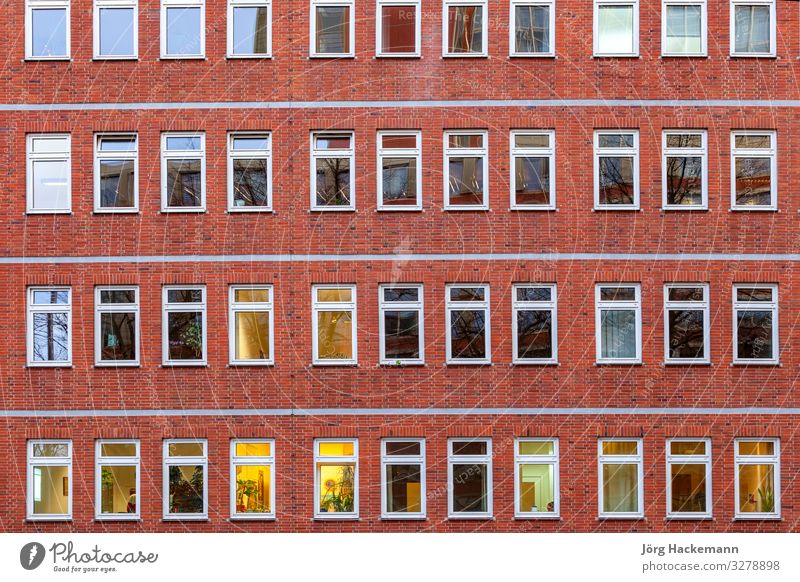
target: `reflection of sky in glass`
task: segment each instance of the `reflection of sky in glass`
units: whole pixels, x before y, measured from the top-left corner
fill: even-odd
[[[38,57],[67,56],[66,36],[67,32],[66,9],[37,9],[32,11],[32,55]]]
[[[263,54],[267,52],[266,45],[267,7],[238,7],[233,9],[233,53],[246,55],[251,54]]]
[[[633,52],[633,6],[600,6],[598,12],[598,28],[599,32],[598,49],[599,53],[618,54],[627,54]]]
[[[105,8],[100,10],[100,56],[132,56],[134,52],[133,25],[134,19],[134,10],[130,8]]]
[[[200,26],[201,8],[168,8],[166,17],[167,23],[167,55],[201,55],[200,43],[201,33]]]

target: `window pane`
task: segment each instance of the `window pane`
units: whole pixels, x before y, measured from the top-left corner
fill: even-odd
[[[135,12],[133,8],[100,8],[99,13],[99,50],[101,56],[130,56],[135,53],[134,40],[134,24]]]
[[[668,134],[666,137],[666,144],[668,148],[702,148],[702,135],[698,134]],[[668,6],[670,9],[672,6]]]
[[[133,160],[104,160],[99,160],[100,182],[100,207],[105,208],[133,208],[136,179]]]
[[[773,318],[771,311],[760,311],[738,310],[737,314],[737,358],[744,359],[769,359],[773,358],[772,333]]]
[[[599,53],[620,54],[626,54],[633,53],[633,6],[598,6],[598,49]]]
[[[316,163],[316,206],[350,206],[350,188],[350,160],[346,158],[317,158]]]
[[[771,202],[771,158],[751,158],[735,157],[735,173],[736,205],[762,205],[769,206]]]
[[[385,356],[386,360],[397,359],[419,359],[419,313],[415,311],[391,311],[384,313],[385,339]]]
[[[326,513],[330,512],[337,513],[354,511],[355,491],[355,464],[329,465],[318,464],[319,496],[319,512]]]
[[[702,158],[698,156],[667,156],[666,162],[667,166],[667,204],[674,205],[702,205]]]
[[[413,455],[417,456],[421,454],[421,445],[419,442],[409,441],[387,441],[385,444],[385,451],[386,455]]]
[[[550,161],[548,157],[515,157],[515,197],[517,204],[529,204],[548,205],[550,201]]]
[[[178,465],[169,467],[169,487],[168,514],[202,514],[204,509],[203,496],[205,475],[203,465]]]
[[[326,311],[317,313],[318,333],[317,339],[318,355],[320,359],[338,360],[337,359],[349,360],[353,358],[352,341],[353,334],[352,323],[352,313],[348,311]]]
[[[327,289],[317,289],[317,301],[322,302],[352,302],[352,290],[349,288],[329,288]]]
[[[773,290],[770,288],[757,288],[737,287],[737,301],[762,302],[770,302],[773,300],[772,296]]]
[[[398,287],[396,288],[387,288],[383,290],[384,300],[387,302],[403,302],[407,301],[411,302],[415,302],[419,300],[419,289],[415,288],[402,288]]]
[[[770,7],[762,5],[738,5],[734,7],[735,13],[735,52],[744,53],[768,53],[770,49]]]
[[[166,149],[170,151],[200,151],[202,148],[202,138],[199,136],[170,136],[166,138]]]
[[[187,7],[174,8],[167,8],[166,14],[167,26],[167,55],[197,55],[201,54],[201,12],[201,8]]]
[[[740,465],[738,469],[739,473],[739,511],[745,513],[761,512],[770,513],[775,512],[775,494],[774,471],[773,465],[761,464],[757,465]]]
[[[69,361],[69,332],[68,317],[66,313],[33,313],[33,361]]]
[[[421,492],[421,478],[420,467],[417,463],[407,465],[386,465],[386,512],[421,512],[422,497]]]
[[[487,443],[483,441],[456,441],[452,443],[452,455],[486,455],[488,450]]]
[[[685,302],[692,301],[692,302],[703,301],[704,297],[704,288],[700,287],[670,287],[668,293],[669,301],[681,301]]]
[[[269,313],[261,311],[257,312],[235,312],[235,360],[264,360],[270,357],[269,326]]]
[[[384,149],[415,149],[417,146],[417,135],[396,135],[390,134],[381,136],[382,141],[381,146]]]
[[[636,342],[636,316],[634,310],[601,310],[601,354],[603,358],[631,359],[637,357]]]
[[[417,186],[416,182],[417,170],[417,163],[415,158],[383,158],[382,163],[383,168],[382,181],[383,185],[382,194],[382,201],[384,205],[414,205],[417,201]]]
[[[629,133],[619,134],[613,134],[603,133],[598,135],[598,147],[603,148],[632,148],[634,144],[634,135]]]
[[[316,52],[322,54],[345,54],[350,52],[349,42],[350,30],[350,8],[346,6],[316,6]]]
[[[739,455],[751,456],[756,455],[774,455],[775,453],[774,442],[770,441],[740,441],[738,451]]]
[[[448,148],[483,148],[483,134],[452,134],[448,136]]]
[[[351,144],[351,135],[335,135],[331,134],[329,135],[320,135],[315,138],[316,149],[349,149]]]
[[[236,513],[267,513],[271,512],[270,497],[271,467],[266,465],[236,465]]]
[[[135,152],[137,148],[137,141],[136,137],[104,137],[99,140],[99,150],[102,152]]]
[[[167,167],[167,206],[172,207],[197,207],[202,205],[202,190],[201,161],[197,159],[186,159],[182,160],[170,159],[166,161]]]
[[[548,359],[552,357],[552,312],[548,310],[519,310],[517,314],[517,358],[537,358]]]
[[[551,301],[552,297],[552,289],[545,287],[518,287],[516,290],[516,297],[518,301]]]
[[[68,466],[33,466],[32,470],[33,474],[33,514],[38,515],[64,515],[69,513],[69,493]]]
[[[100,502],[102,514],[116,514],[137,513],[136,466],[114,466],[101,466]]]
[[[193,303],[202,302],[203,291],[199,289],[171,289],[167,291],[167,301],[170,303]]]
[[[666,32],[666,44],[665,51],[673,53],[698,53],[702,51],[701,23],[701,7],[697,5],[667,5]]]
[[[520,441],[518,444],[518,450],[520,455],[553,455],[555,450],[553,441]]]
[[[69,448],[67,443],[35,443],[33,446],[33,457],[67,457]]]
[[[480,6],[449,6],[448,11],[448,53],[481,53],[483,49],[483,24],[482,17],[484,9]]]
[[[136,443],[101,443],[101,456],[110,457],[136,457]]]
[[[637,466],[633,464],[604,464],[602,469],[603,487],[603,512],[638,512],[638,473]]]
[[[549,6],[515,6],[515,51],[522,53],[538,53],[550,51]]]
[[[554,466],[550,464],[520,464],[519,469],[519,510],[523,512],[555,512],[555,483]]]
[[[457,513],[484,513],[488,511],[488,487],[487,464],[454,464],[452,471],[452,501],[453,511]]]
[[[771,136],[769,135],[747,134],[735,135],[735,147],[745,149],[769,149],[771,146]]]
[[[33,209],[57,209],[68,210],[70,205],[69,170],[69,162],[65,160],[34,160],[32,166]]]
[[[233,7],[233,53],[239,55],[267,54],[268,22],[268,10],[266,6],[257,7]]]
[[[485,298],[485,289],[482,287],[450,287],[450,299],[453,301],[483,301]]]
[[[483,157],[449,157],[449,205],[482,205],[484,193]]]
[[[389,53],[414,53],[416,49],[416,6],[382,6],[381,52]]]
[[[100,300],[101,304],[133,304],[136,300],[136,293],[134,289],[110,289],[100,291]]]
[[[251,151],[257,151],[255,150],[263,151],[269,148],[269,136],[235,136],[232,141],[232,147],[234,151],[246,150]]]
[[[704,455],[706,447],[705,442],[701,441],[672,441],[670,444],[670,454],[675,455]]]
[[[517,148],[546,148],[550,147],[550,136],[543,134],[518,134],[514,136],[514,146]]]
[[[485,310],[455,310],[450,313],[451,339],[451,358],[476,359],[483,359],[487,357],[486,350]]]
[[[36,305],[42,305],[69,304],[70,296],[70,292],[66,290],[35,290],[33,293],[32,302]]]
[[[51,8],[47,9],[36,9],[31,11],[32,43],[32,57],[48,57],[67,56],[68,52],[66,40],[68,23],[66,18],[67,10],[63,8]]]
[[[250,207],[265,206],[269,204],[268,193],[268,183],[267,160],[263,159],[234,159],[232,163],[233,167],[233,204],[237,207]]]
[[[670,510],[674,512],[706,512],[706,466],[702,464],[670,464],[671,491]]]
[[[268,302],[270,291],[267,289],[236,289],[234,292],[234,301],[237,302],[247,303]]]
[[[167,314],[168,320],[168,360],[202,360],[204,356],[202,312],[173,312]]]
[[[100,359],[104,361],[125,360],[136,360],[136,313],[100,313],[100,320],[101,346]]]
[[[235,456],[249,456],[264,457],[271,456],[271,444],[266,442],[262,443],[247,443],[237,442],[235,446]]]
[[[630,157],[615,157],[601,156],[599,160],[599,204],[603,205],[610,204],[634,204],[634,159]]]
[[[702,311],[696,310],[670,310],[668,315],[669,335],[669,358],[704,358],[704,315]]]
[[[205,448],[203,442],[182,442],[178,443],[169,443],[168,452],[170,457],[192,457],[203,456],[205,453]]]
[[[603,441],[602,446],[602,455],[638,455],[638,443],[635,441]]]
[[[318,443],[319,451],[319,456],[332,456],[336,457],[347,456],[352,456],[354,453],[354,443],[347,441],[338,442],[332,441],[324,441]]]

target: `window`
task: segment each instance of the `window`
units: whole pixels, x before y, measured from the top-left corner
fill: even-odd
[[[272,286],[231,286],[229,302],[230,306],[229,322],[230,336],[230,364],[273,364],[273,309]]]
[[[228,29],[228,56],[238,58],[262,58],[271,56],[271,33],[272,5],[271,0],[229,0],[227,17]]]
[[[515,440],[515,518],[537,518],[558,517],[560,513],[559,500],[559,455],[557,439],[521,438]]]
[[[734,285],[734,363],[757,364],[775,364],[779,361],[778,346],[778,285],[748,284]]]
[[[735,518],[740,519],[767,519],[780,517],[780,444],[778,439],[736,439],[734,444],[735,448],[735,475],[736,499]]]
[[[354,191],[354,172],[355,158],[352,132],[328,133],[312,133],[312,158],[311,177],[312,189],[311,210],[355,210]]]
[[[531,363],[536,364],[557,362],[556,285],[535,285],[519,284],[514,286],[512,306],[513,362],[519,364]]]
[[[554,132],[550,131],[542,132],[512,131],[511,136],[511,160],[512,164],[511,187],[511,209],[517,209],[550,210],[555,209],[555,163]]]
[[[425,439],[410,439],[390,438],[381,440],[381,470],[382,518],[404,519],[424,518],[426,513],[425,462]]]
[[[596,286],[596,295],[597,363],[641,363],[641,300],[639,284],[631,284],[609,285],[601,284]]]
[[[421,202],[422,166],[421,162],[420,131],[379,131],[378,136],[378,190],[379,194],[378,205],[378,210],[418,210],[422,209]]]
[[[730,17],[731,21],[730,32],[731,56],[745,57],[776,56],[775,7],[775,0],[731,0],[730,7]]]
[[[358,517],[358,439],[315,439],[314,446],[315,478],[315,498],[314,517],[320,519],[353,519]]]
[[[233,211],[272,211],[272,199],[271,168],[272,164],[271,137],[270,133],[260,134],[238,133],[229,135],[228,166],[229,183],[228,188],[228,210]]]
[[[662,56],[705,56],[707,52],[707,0],[663,0],[662,7]]]
[[[96,135],[95,150],[95,195],[94,208],[95,212],[138,212],[138,143],[136,134],[121,134],[119,135]]]
[[[639,7],[638,0],[594,0],[594,56],[621,56],[636,57],[639,53]]]
[[[34,520],[67,520],[72,518],[72,443],[68,440],[37,440],[28,442],[27,489],[27,518]]]
[[[208,469],[207,442],[203,439],[173,439],[164,441],[163,456],[164,460],[163,483],[164,488],[163,505],[163,519],[178,519],[182,520],[199,519],[207,519],[208,511],[208,488],[207,477]]]
[[[96,470],[95,474],[96,502],[95,515],[96,519],[109,520],[139,519],[140,515],[140,506],[138,502],[138,496],[140,489],[140,463],[139,440],[114,440],[99,440],[96,444]]]
[[[248,439],[244,440],[232,440],[231,445],[231,519],[273,519],[275,515],[274,502],[275,498],[274,441],[269,439]]]
[[[28,291],[28,366],[56,366],[71,365],[71,289],[67,287],[59,288],[52,288],[30,287]]]
[[[70,55],[70,0],[26,0],[25,51],[26,59],[48,60],[69,59]]]
[[[544,57],[555,55],[555,0],[511,0],[511,18],[510,37],[511,56]]]
[[[445,194],[444,208],[452,210],[463,210],[488,209],[488,186],[487,182],[488,170],[487,131],[447,131],[444,136],[445,144],[444,172],[445,178],[444,188]]]
[[[446,335],[447,351],[447,362],[455,364],[478,364],[490,362],[489,292],[489,287],[485,285],[446,285],[446,292],[447,331]]]
[[[665,285],[665,362],[670,363],[708,363],[710,359],[710,326],[709,289],[707,284],[688,284],[682,283]]]
[[[93,21],[94,59],[136,59],[138,55],[138,0],[94,0]]]
[[[491,439],[448,439],[448,518],[475,519],[492,518],[492,462]]]
[[[201,212],[205,210],[205,136],[201,133],[164,133],[162,137],[162,212]]]
[[[709,439],[674,438],[667,441],[667,517],[686,519],[691,518],[706,518],[711,517],[711,444]]]
[[[376,29],[377,57],[412,57],[420,55],[420,0],[378,0],[378,7]]]
[[[205,0],[161,0],[161,58],[205,58]]]
[[[707,135],[705,131],[685,131],[671,130],[663,132],[663,205],[664,209],[684,210],[707,209],[707,152]]]
[[[95,365],[139,365],[139,339],[140,333],[138,287],[96,287],[95,292],[96,317],[95,323],[96,352]]]
[[[353,364],[357,363],[357,349],[355,333],[356,327],[356,287],[352,285],[345,286],[327,285],[314,285],[312,291],[313,362],[318,365],[326,364],[330,365]]]
[[[486,22],[487,4],[486,0],[445,0],[444,7],[443,55],[447,57],[464,57],[487,56],[486,41]]]
[[[423,319],[423,289],[421,285],[381,285],[379,289],[380,319],[380,360],[382,364],[420,364],[424,362]]]
[[[354,0],[311,0],[311,40],[310,57],[353,57],[355,40],[354,23]]]
[[[770,131],[737,131],[732,133],[732,158],[731,162],[732,176],[732,210],[777,210],[777,183],[776,134]]]
[[[186,287],[168,286],[163,288],[163,364],[168,365],[206,365],[206,289],[202,286],[192,286]]]
[[[599,463],[599,517],[622,519],[627,518],[637,519],[643,517],[643,460],[641,439],[600,439],[598,443]]]
[[[27,139],[27,213],[71,213],[71,139],[69,134],[28,134]]]
[[[626,210],[639,210],[639,136],[638,131],[596,131],[594,136],[595,144],[594,162],[595,166],[595,209]]]

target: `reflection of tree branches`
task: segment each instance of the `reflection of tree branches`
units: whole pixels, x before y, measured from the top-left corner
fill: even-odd
[[[517,320],[518,328],[518,356],[523,358],[542,357],[551,357],[552,353],[551,333],[552,327],[551,311],[544,310],[530,311],[519,311]]]
[[[316,183],[316,194],[317,204],[321,206],[345,206],[350,204],[350,161],[346,158],[321,158],[317,160]]]
[[[704,333],[703,320],[703,312],[696,310],[687,310],[681,311],[673,310],[669,312],[670,331],[669,344],[670,356],[674,358],[698,358],[703,356]]]
[[[267,204],[267,185],[266,164],[265,160],[259,160],[239,159],[234,161],[234,203],[237,204],[242,200],[244,206],[263,206]]]
[[[667,158],[667,201],[671,204],[700,204],[700,192],[699,179],[700,171],[698,162],[695,158],[682,156],[676,157],[671,156]]]
[[[34,314],[33,323],[33,353],[35,361],[51,361],[66,360],[68,353],[68,340],[69,328],[67,320],[67,314],[63,313],[41,314]]]
[[[451,337],[453,356],[457,358],[482,358],[486,356],[485,335],[485,313],[481,310],[462,310],[452,312],[451,321]]]
[[[410,183],[409,176],[410,175],[409,166],[407,162],[402,165],[395,163],[386,163],[385,161],[383,171],[383,192],[384,200],[393,200],[409,198]]]
[[[633,204],[632,163],[632,159],[628,157],[602,157],[600,160],[600,174],[599,178],[600,194],[600,202],[604,204]],[[624,176],[623,173],[630,174],[629,176]]]

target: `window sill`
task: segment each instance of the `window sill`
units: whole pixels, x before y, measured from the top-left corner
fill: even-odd
[[[231,61],[244,60],[252,60],[256,59],[273,60],[273,54],[253,54],[251,55],[226,55],[225,59]]]
[[[508,58],[510,59],[523,58],[546,59],[556,59],[557,57],[555,53],[544,53],[540,54],[532,53],[527,54],[525,53],[519,53],[515,54],[510,54]]]
[[[172,209],[166,209],[162,208],[160,211],[161,214],[192,214],[190,213],[199,214],[205,213],[208,211],[204,208],[179,209],[176,208]]]
[[[781,211],[777,208],[773,207],[733,207],[729,209],[729,212],[771,212],[778,213]]]
[[[70,210],[39,210],[29,209],[25,211],[25,215],[29,216],[40,215],[71,215],[74,213]]]
[[[748,59],[757,59],[778,60],[781,58],[777,55],[767,54],[730,54],[727,58],[728,60],[741,58]]]
[[[57,522],[61,522],[70,523],[74,520],[71,516],[66,516],[64,517],[27,517],[25,520],[26,523]]]
[[[139,209],[135,209],[117,209],[113,210],[109,209],[94,209],[92,214],[97,215],[108,215],[125,214],[129,215],[133,214],[137,214],[140,212]]]
[[[361,366],[357,363],[331,363],[315,362],[311,364],[312,368],[358,368]]]
[[[101,369],[116,368],[129,368],[133,369],[140,368],[142,364],[138,363],[94,363],[93,368]]]
[[[424,57],[417,53],[418,54],[376,54],[372,59],[407,59],[411,60],[412,59],[420,60]]]
[[[673,516],[666,516],[664,519],[665,522],[686,521],[691,521],[695,522],[702,521],[706,521],[713,522],[717,520],[711,515],[693,516],[683,516],[675,515]]]
[[[663,367],[678,367],[687,366],[692,367],[697,366],[701,366],[709,367],[713,365],[711,361],[665,361],[661,363]]]
[[[783,364],[779,362],[775,362],[771,361],[767,362],[749,361],[750,362],[743,361],[739,362],[732,362],[729,367],[739,367],[743,368],[748,367],[771,367],[782,368]]]
[[[449,59],[489,59],[489,54],[443,54],[441,58],[444,60]]]
[[[311,521],[318,522],[327,522],[346,521],[350,521],[352,522],[361,520],[360,516],[356,515],[352,516],[338,516],[334,517],[320,516],[314,516]]]
[[[595,362],[594,365],[596,367],[601,367],[612,366],[616,367],[633,366],[644,366],[643,362],[640,361],[636,362],[623,361],[617,362],[610,361],[606,362]]]
[[[357,60],[357,57],[353,54],[313,54],[306,58],[310,60],[326,59],[333,60],[342,60],[344,59]]]
[[[258,516],[236,515],[237,516],[232,516],[226,521],[233,522],[248,522],[252,521],[257,522],[273,522],[278,521],[274,515],[268,516]]]
[[[378,368],[392,369],[397,368],[420,367],[427,367],[427,364],[424,362],[402,362],[398,363],[386,362],[382,362],[377,365]]]
[[[523,366],[539,366],[548,367],[550,366],[555,367],[559,367],[561,364],[557,361],[514,361],[508,365],[510,367]]]
[[[203,55],[178,55],[174,56],[166,55],[161,55],[158,60],[167,62],[174,61],[188,60],[192,61],[196,61],[207,60],[207,57]]]
[[[477,206],[472,207],[456,206],[446,206],[442,208],[442,212],[493,212],[488,206]]]
[[[140,517],[133,517],[113,516],[108,517],[95,517],[94,521],[98,523],[111,522],[125,522],[134,523],[143,522],[143,519]]]
[[[672,211],[681,212],[712,212],[707,206],[704,207],[700,206],[694,207],[690,205],[685,206],[666,206],[661,208],[662,212],[674,212]]]
[[[92,58],[93,63],[94,62],[117,61],[132,61],[134,62],[139,60],[139,56],[96,56]]]
[[[257,362],[231,362],[226,365],[226,367],[231,368],[257,368],[266,367],[268,368],[276,366],[274,362],[263,362],[259,361]]]
[[[558,209],[556,207],[534,206],[512,206],[509,208],[509,212],[558,212]]]
[[[428,517],[425,515],[415,515],[411,516],[393,515],[381,515],[380,519],[383,521],[427,521]]]
[[[451,361],[449,362],[445,362],[445,367],[471,367],[480,366],[491,367],[495,365],[490,361],[477,361],[473,362],[465,361]]]
[[[206,363],[196,362],[190,363],[163,363],[159,365],[159,368],[211,368],[210,364]]]
[[[43,364],[39,363],[35,364],[29,363],[24,366],[24,368],[29,369],[71,369],[74,367],[72,363],[65,363]]]
[[[709,55],[705,54],[663,54],[658,57],[660,59],[697,59],[710,60]]]
[[[74,60],[68,56],[64,56],[62,57],[27,57],[22,60],[25,62],[71,62]]]
[[[516,521],[562,521],[561,516],[557,515],[544,515],[540,516],[532,515],[515,515],[513,519]]]
[[[356,207],[333,207],[325,208],[317,207],[313,207],[307,211],[309,214],[313,213],[323,212],[356,212]]]
[[[178,516],[174,517],[162,517],[160,522],[203,522],[210,521],[209,516]]]
[[[380,207],[376,208],[376,212],[420,212],[420,213],[424,212],[422,207],[409,206],[407,207],[396,207],[392,208],[384,207]]]
[[[269,214],[273,213],[273,209],[270,207],[253,208],[239,207],[229,207],[225,212],[229,214],[236,214],[259,213]]]
[[[632,53],[630,54],[593,54],[592,59],[602,60],[617,59],[641,59],[640,55],[638,53],[634,54]]]
[[[592,212],[640,212],[644,211],[639,207],[629,206],[624,206],[620,205],[619,207],[609,206],[596,206],[592,208]]]
[[[605,516],[598,516],[595,520],[599,522],[610,521],[638,521],[647,522],[647,519],[643,516],[616,516],[609,515]]]
[[[731,523],[736,522],[743,521],[772,521],[774,522],[783,521],[783,516],[755,516],[751,517],[747,516],[737,516],[731,519]]]
[[[457,521],[496,521],[496,518],[492,515],[479,515],[475,516],[463,515],[448,515],[448,520]]]

